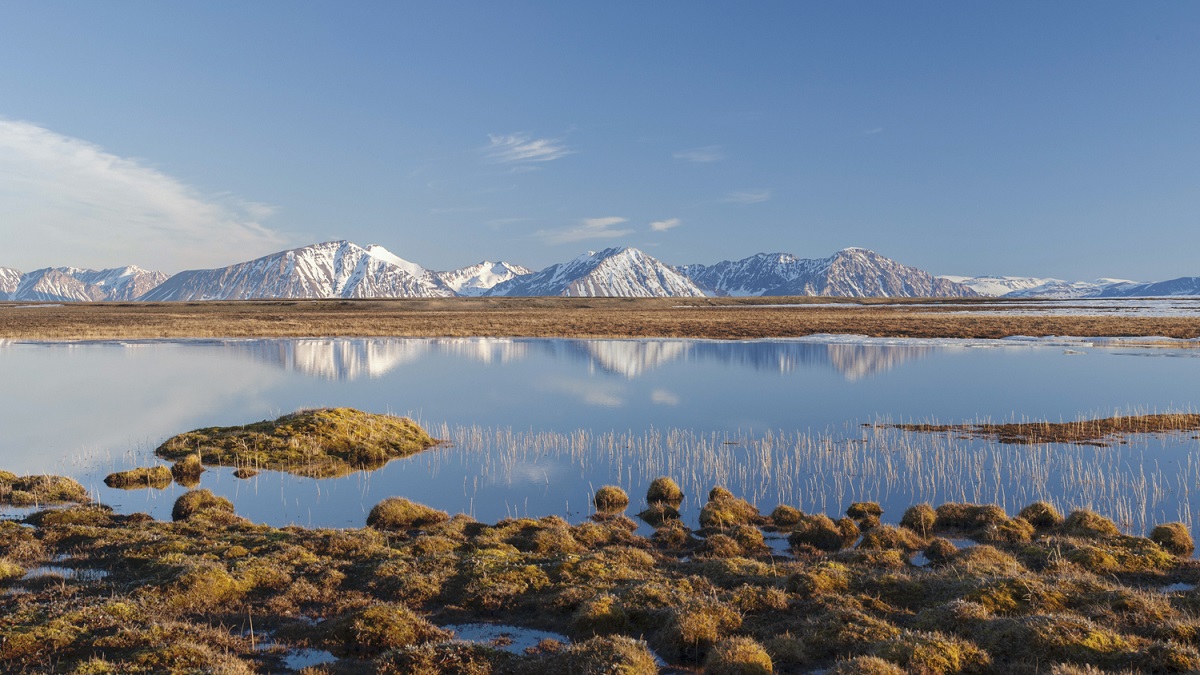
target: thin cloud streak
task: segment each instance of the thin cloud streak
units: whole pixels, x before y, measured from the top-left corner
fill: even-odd
[[[664,232],[680,225],[682,221],[678,218],[672,218],[664,220],[650,222],[650,230],[654,232]]]
[[[502,135],[489,135],[489,144],[483,149],[484,155],[488,160],[495,163],[518,164],[553,161],[573,153],[561,140],[548,138],[533,138],[531,134],[522,132]]]
[[[560,244],[599,239],[609,239],[632,235],[635,230],[624,228],[616,230],[615,226],[626,223],[628,219],[621,217],[604,217],[583,220],[580,224],[574,227],[558,230],[539,230],[535,235],[548,244]]]
[[[672,156],[677,159],[695,163],[710,163],[719,161],[725,158],[722,150],[722,146],[718,145],[711,145],[675,152]]]
[[[731,192],[721,201],[728,203],[746,205],[764,202],[770,199],[771,195],[771,191],[767,189],[753,189]]]
[[[292,243],[287,236],[262,224],[274,211],[273,207],[224,194],[208,195],[140,161],[117,156],[90,142],[67,136],[30,123],[0,119],[0,230],[0,241],[5,241],[5,264],[31,269],[37,266],[72,265],[100,268],[136,264],[169,272],[189,268],[229,265],[230,250],[250,257],[270,253]]]

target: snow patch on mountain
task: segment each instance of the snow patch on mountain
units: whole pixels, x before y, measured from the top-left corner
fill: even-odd
[[[533,273],[533,271],[521,266],[502,261],[494,263],[489,261],[484,261],[476,264],[454,270],[441,272],[435,272],[435,275],[460,296],[481,296],[497,285],[515,278]]]
[[[705,293],[685,276],[671,267],[635,248],[616,247],[597,252],[589,252],[569,262],[552,265],[538,272],[497,284],[487,295],[504,296],[643,297],[702,297]]]
[[[4,267],[0,267],[0,300],[10,300],[18,285],[23,275],[21,272],[15,269]]]

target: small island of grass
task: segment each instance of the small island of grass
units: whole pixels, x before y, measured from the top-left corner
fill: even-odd
[[[157,456],[179,462],[198,456],[203,464],[277,470],[310,477],[333,477],[346,475],[356,470],[375,469],[394,459],[407,457],[439,443],[411,419],[370,413],[348,408],[334,408],[302,411],[271,420],[241,426],[204,428],[177,435],[169,439],[155,451]]]

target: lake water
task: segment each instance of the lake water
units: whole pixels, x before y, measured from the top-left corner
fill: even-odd
[[[912,502],[995,501],[1014,510],[1037,498],[1050,498],[1063,508],[1090,506],[1117,518],[1132,532],[1165,520],[1194,519],[1189,490],[1200,478],[1200,440],[1189,434],[1140,437],[1111,448],[1064,446],[1023,447],[861,426],[880,421],[1068,420],[1130,412],[1189,411],[1200,407],[1200,348],[1097,347],[1087,340],[987,341],[869,339],[819,336],[805,339],[732,342],[679,340],[323,339],[48,343],[0,342],[0,468],[20,474],[55,473],[78,477],[102,503],[167,519],[180,489],[125,491],[106,489],[101,480],[112,471],[156,463],[152,450],[169,436],[194,428],[255,422],[306,407],[343,406],[412,416],[451,444],[367,473],[317,481],[268,471],[245,481],[218,467],[205,473],[201,485],[233,500],[238,513],[261,523],[360,527],[372,505],[396,494],[487,521],[513,515],[563,515],[577,522],[589,514],[588,495],[602,484],[622,485],[639,511],[646,484],[657,475],[670,475],[686,488],[685,516],[693,519],[710,486],[723,484],[768,511],[780,502],[837,516],[853,500],[881,501],[893,522]]]

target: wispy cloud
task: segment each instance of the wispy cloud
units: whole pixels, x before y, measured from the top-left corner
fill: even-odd
[[[724,156],[721,145],[711,145],[680,151],[673,153],[673,158],[696,163],[709,163],[722,160]]]
[[[748,189],[729,193],[722,201],[728,203],[741,204],[746,205],[764,202],[770,199],[771,195],[771,191],[767,189]]]
[[[167,271],[231,264],[231,251],[242,259],[275,251],[290,242],[286,236],[261,224],[274,212],[272,207],[225,194],[209,195],[139,161],[117,156],[90,142],[66,136],[34,124],[0,119],[0,214],[0,241],[4,242],[5,263],[25,267],[72,264],[77,266],[108,267],[134,263]]]
[[[570,243],[588,240],[617,238],[633,234],[634,229],[622,228],[618,229],[616,226],[626,223],[628,219],[621,217],[602,217],[583,220],[578,226],[556,230],[540,230],[535,234],[549,244],[557,244]]]
[[[490,162],[525,165],[532,163],[553,161],[573,153],[561,140],[548,138],[535,138],[529,133],[519,132],[505,135],[489,135],[489,144],[483,148],[484,155]]]
[[[650,222],[650,230],[656,232],[663,232],[679,226],[682,221],[678,218],[672,218],[664,220]]]
[[[651,401],[656,404],[662,405],[675,406],[679,405],[680,401],[679,396],[668,390],[660,388],[655,388],[651,394]]]
[[[867,129],[863,131],[863,135],[872,135],[879,134],[884,132],[884,127],[874,127],[876,128]]]

